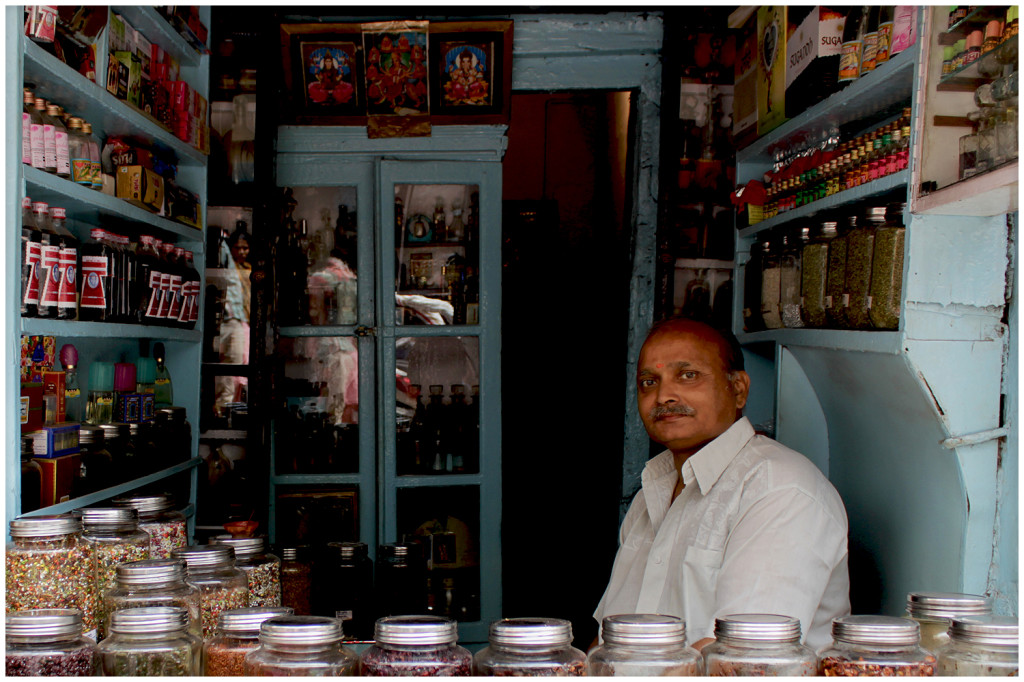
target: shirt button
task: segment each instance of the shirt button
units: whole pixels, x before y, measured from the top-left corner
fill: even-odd
[[[656,555],[654,559],[656,565],[657,563],[659,566],[662,562],[662,558],[660,555]]]

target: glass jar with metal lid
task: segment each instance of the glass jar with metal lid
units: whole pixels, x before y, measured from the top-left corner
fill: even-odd
[[[791,234],[787,239],[785,248],[780,257],[780,310],[782,323],[785,328],[801,328],[805,326],[801,311],[802,307],[802,264],[804,247],[810,240],[810,226],[803,226]]]
[[[906,205],[900,201],[886,206],[885,223],[876,228],[872,259],[872,270],[869,293],[870,297],[869,315],[873,328],[894,330],[898,328],[901,308],[904,256],[905,228],[901,217]]]
[[[308,547],[286,547],[280,549],[282,558],[281,569],[281,581],[282,605],[292,608],[295,615],[311,615],[312,573],[312,567],[307,558]]]
[[[827,327],[843,329],[848,327],[846,316],[845,282],[849,239],[849,231],[857,227],[857,215],[852,215],[844,217],[837,226],[838,230],[836,235],[829,243],[825,306]]]
[[[149,535],[138,528],[138,511],[132,508],[116,507],[112,508],[88,508],[81,510],[83,527],[82,540],[90,546],[97,605],[97,623],[100,640],[106,636],[106,613],[103,596],[116,585],[117,569],[120,564],[149,559]]]
[[[159,458],[161,467],[173,466],[175,464],[186,461],[192,456],[191,441],[191,427],[187,419],[186,408],[178,406],[160,407],[156,413],[156,429],[163,445],[161,456]]]
[[[245,572],[248,582],[248,606],[257,607],[265,606],[272,607],[281,606],[281,562],[278,557],[266,551],[266,542],[264,537],[246,538],[239,538],[228,536],[218,536],[211,539],[211,544],[222,544],[232,547],[235,552],[235,566]]]
[[[186,546],[188,541],[186,518],[180,511],[174,510],[174,500],[167,494],[136,496],[112,500],[115,506],[126,506],[136,508],[139,514],[139,527],[150,535],[150,559],[170,558],[173,549]]]
[[[357,673],[358,661],[356,655],[341,645],[342,629],[340,622],[334,618],[315,616],[277,616],[262,622],[259,635],[259,647],[246,655],[244,661],[244,673],[249,676],[353,676]]]
[[[374,586],[374,566],[369,557],[367,544],[360,542],[328,542],[324,559],[317,561],[314,570],[314,586],[316,594],[324,596],[327,606],[326,612],[320,611],[321,615],[337,615],[343,622],[345,637],[368,641],[373,638],[374,620],[373,608]]]
[[[200,589],[200,616],[203,637],[208,638],[213,635],[220,613],[226,610],[248,607],[248,581],[245,573],[234,566],[234,549],[226,545],[196,545],[174,549],[171,558],[183,560],[186,564],[187,576],[185,581]]]
[[[586,654],[571,646],[573,636],[571,623],[565,620],[550,618],[507,618],[491,623],[489,631],[489,645],[474,655],[474,674],[481,676],[584,676],[586,672]]]
[[[833,619],[832,629],[833,645],[819,652],[819,673],[826,676],[934,676],[936,667],[936,657],[919,646],[919,624],[915,621],[904,618],[870,615],[852,615]]]
[[[602,643],[588,654],[588,676],[627,676],[636,677],[659,676],[699,676],[703,674],[703,661],[700,653],[687,645],[684,620],[674,616],[650,614],[627,614],[604,617],[602,624]]]
[[[6,676],[96,676],[95,642],[83,636],[82,613],[76,609],[33,609],[7,613],[5,626],[6,642]]]
[[[999,676],[1019,676],[1019,628],[1017,619],[1013,617],[988,615],[974,617],[954,618],[949,630],[950,641],[936,652],[938,661],[937,675],[942,676],[971,676],[976,677]]]
[[[203,661],[204,676],[244,676],[244,657],[259,646],[260,626],[264,621],[277,616],[292,615],[292,609],[287,607],[248,607],[222,612],[219,617],[216,631],[213,637],[204,642]]]
[[[702,651],[706,674],[710,676],[816,676],[817,662],[814,651],[801,643],[801,627],[799,619],[783,615],[769,614],[737,614],[716,619],[714,633],[716,641],[709,644]]]
[[[188,615],[185,609],[177,607],[145,607],[127,609],[114,612],[110,619],[110,636],[97,646],[103,676],[199,676],[201,672],[201,660],[202,640],[188,630]]]
[[[907,595],[906,614],[920,625],[920,646],[926,650],[935,653],[938,649],[949,641],[948,632],[952,619],[959,617],[973,617],[991,614],[992,609],[990,601],[986,596],[958,593],[926,592],[912,592]]]
[[[186,576],[185,562],[177,559],[150,559],[122,564],[116,568],[116,586],[102,596],[104,609],[108,619],[111,613],[128,608],[171,606],[184,608],[189,616],[189,630],[198,636],[202,636],[200,593],[198,588],[185,582]]]
[[[72,487],[72,493],[75,498],[101,489],[109,485],[113,479],[113,460],[112,455],[106,447],[104,430],[100,427],[92,424],[82,423],[79,430],[80,453],[80,475],[73,480]]]
[[[472,676],[473,658],[471,652],[457,644],[457,622],[445,617],[407,615],[380,618],[375,622],[374,644],[361,653],[361,675],[366,676]]]
[[[83,627],[87,635],[95,636],[96,624],[96,593],[89,547],[81,538],[82,524],[80,519],[70,514],[18,518],[9,523],[10,542],[5,552],[6,608],[7,612],[41,608],[56,609],[79,609],[82,613]]]
[[[871,329],[870,310],[870,289],[876,229],[885,223],[885,206],[867,207],[860,225],[850,230],[847,236],[847,253],[845,283],[846,317],[849,329]]]
[[[803,247],[801,275],[801,293],[802,297],[801,314],[806,327],[819,328],[826,326],[827,320],[826,305],[829,243],[838,235],[838,224],[834,221],[822,221],[818,230]]]
[[[139,459],[130,440],[130,429],[128,423],[122,422],[112,422],[99,425],[104,434],[105,447],[111,453],[114,478],[118,482],[136,478],[149,472],[140,472]]]

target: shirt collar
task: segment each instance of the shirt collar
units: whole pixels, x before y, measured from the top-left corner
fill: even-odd
[[[756,433],[746,417],[741,417],[724,432],[691,456],[684,463],[682,469],[684,484],[688,486],[695,480],[699,487],[702,495],[706,495],[738,453]]]

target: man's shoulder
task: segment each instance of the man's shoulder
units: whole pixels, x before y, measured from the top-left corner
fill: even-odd
[[[841,510],[845,518],[845,508],[835,488],[822,471],[806,456],[766,436],[754,435],[732,463],[738,469],[737,474],[747,481],[757,480],[758,485],[744,487],[758,495],[765,495],[786,490],[797,490],[834,509],[837,514]]]

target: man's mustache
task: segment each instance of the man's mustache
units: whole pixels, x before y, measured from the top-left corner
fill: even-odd
[[[649,413],[650,420],[656,420],[662,417],[673,415],[692,416],[696,413],[695,409],[685,404],[676,404],[672,405],[663,405],[655,406]]]

